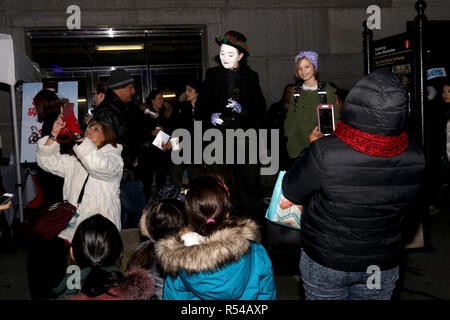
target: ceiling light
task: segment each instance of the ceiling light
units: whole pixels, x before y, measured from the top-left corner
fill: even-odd
[[[164,93],[163,98],[172,98],[176,97],[176,94],[165,94]]]
[[[80,98],[82,99],[78,99],[79,104],[80,103],[84,103],[88,101],[84,98]]]
[[[129,45],[96,45],[96,50],[99,51],[113,51],[132,50],[142,50],[144,49],[144,45],[142,44],[133,44]]]

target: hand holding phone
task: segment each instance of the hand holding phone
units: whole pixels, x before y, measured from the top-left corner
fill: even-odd
[[[11,200],[14,195],[15,194],[8,193],[4,193],[0,198],[0,205],[3,205],[7,203]]]
[[[326,135],[332,134],[333,133],[335,129],[334,118],[334,109],[332,104],[321,104],[317,106],[318,124],[319,129],[319,133]]]
[[[51,132],[53,136],[57,137],[60,133],[61,131],[65,126],[66,124],[64,120],[63,122],[63,117],[61,113],[55,121],[52,128]]]

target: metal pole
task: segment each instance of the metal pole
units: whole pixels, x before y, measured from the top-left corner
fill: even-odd
[[[425,102],[424,98],[425,84],[425,72],[424,49],[424,39],[425,27],[427,20],[426,16],[423,14],[427,5],[425,1],[421,0],[416,2],[415,8],[418,13],[414,22],[414,47],[415,83],[415,103],[416,107],[419,112],[420,124],[420,140],[421,146],[424,150],[428,159],[428,155],[425,135],[425,110],[424,106]]]
[[[367,25],[367,20],[366,20],[364,21],[363,22],[363,26],[364,30],[363,33],[363,42],[364,64],[364,74],[366,75],[372,72],[373,70],[373,31],[368,28]]]
[[[149,42],[148,37],[147,31],[145,34],[145,39],[144,44],[146,60],[147,74],[147,79],[148,91],[147,96],[149,95],[153,88],[152,87],[151,73],[149,57],[148,49],[149,51],[148,40]],[[144,99],[144,102],[146,97],[146,96],[142,98]]]
[[[15,86],[10,84],[11,106],[12,121],[13,129],[14,151],[15,155],[16,177],[16,182],[18,205],[20,223],[23,223],[23,210],[22,189],[22,183],[20,161],[20,157],[19,140],[17,124],[16,100],[15,91]]]

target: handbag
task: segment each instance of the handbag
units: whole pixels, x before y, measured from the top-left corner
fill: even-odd
[[[299,274],[298,262],[300,258],[301,246],[301,240],[300,221],[302,206],[293,204],[283,196],[281,189],[283,177],[286,171],[280,171],[276,181],[271,200],[265,216],[266,222],[263,227],[263,244],[273,262],[274,274],[285,275],[294,275]]]
[[[43,215],[39,217],[31,227],[31,236],[42,238],[46,240],[51,240],[57,237],[60,232],[65,229],[74,217],[77,217],[77,208],[81,202],[83,197],[85,188],[89,175],[88,175],[84,183],[81,191],[79,195],[77,203],[77,207],[74,206],[66,200],[54,204],[45,210],[44,209]]]
[[[282,181],[286,171],[280,171],[273,191],[271,201],[269,206],[266,212],[265,218],[274,223],[284,226],[300,230],[300,226],[301,214],[303,207],[302,205],[298,205],[293,203],[284,197],[282,193]]]

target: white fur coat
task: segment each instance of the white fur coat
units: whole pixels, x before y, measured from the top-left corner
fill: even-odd
[[[77,201],[84,182],[89,172],[89,178],[86,184],[84,195],[81,203],[78,207],[77,211],[79,215],[72,227],[66,228],[58,236],[71,242],[76,229],[80,222],[93,215],[98,213],[104,216],[113,222],[120,231],[121,227],[120,183],[123,171],[123,161],[121,157],[122,146],[117,144],[117,148],[109,144],[104,146],[100,150],[88,137],[79,145],[75,145],[73,149],[77,156],[63,155],[59,154],[60,148],[59,143],[55,142],[49,146],[45,146],[48,136],[42,138],[38,141],[37,152],[37,163],[43,170],[64,178],[63,194],[64,200],[68,200],[72,205],[77,206]]]

